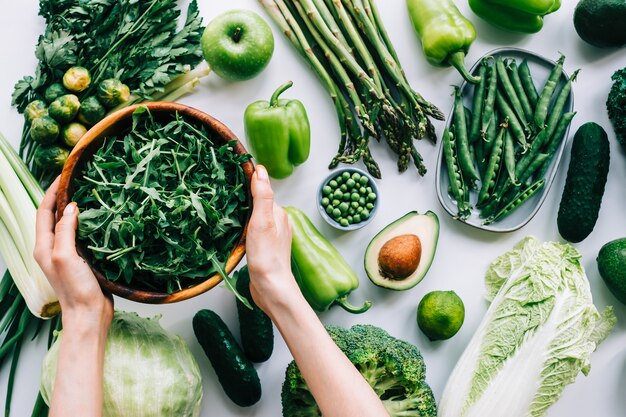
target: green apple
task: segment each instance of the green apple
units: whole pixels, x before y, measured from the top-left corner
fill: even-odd
[[[245,10],[232,10],[217,17],[208,24],[202,36],[201,43],[204,56],[213,71],[223,78],[234,81],[238,81],[250,79],[258,75],[268,64],[272,56],[274,48],[274,40],[272,32],[268,24],[256,13]]]

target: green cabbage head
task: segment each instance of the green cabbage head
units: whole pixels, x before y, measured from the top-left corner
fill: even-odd
[[[202,393],[202,386],[200,370],[186,343],[179,337],[163,329],[159,323],[160,315],[150,319],[139,317],[137,314],[117,311],[114,315],[107,340],[104,369],[104,394],[103,417],[129,417],[197,417],[200,412]],[[41,378],[41,393],[46,403],[50,403],[55,378],[60,341],[62,333],[51,348],[44,360]]]

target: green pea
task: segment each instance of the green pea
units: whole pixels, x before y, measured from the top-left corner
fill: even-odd
[[[374,207],[374,204],[372,203],[367,203],[365,206],[365,208],[371,211]]]
[[[349,216],[351,215],[347,216],[347,219],[350,224],[354,223],[353,222],[353,216]]]
[[[335,208],[332,213],[333,217],[337,218],[341,217],[341,213],[340,209],[336,208]]]
[[[352,174],[352,179],[355,181],[360,181],[361,175],[358,173],[356,172]]]
[[[334,199],[332,202],[332,206],[335,207],[339,206],[341,202],[339,199]]]
[[[366,187],[367,194],[368,193],[374,192],[372,191],[374,190],[370,187]]]
[[[352,216],[356,214],[356,212],[355,208],[351,207],[348,211],[348,215],[351,215]]]
[[[341,213],[341,214],[345,214],[347,212],[349,208],[349,204],[345,202],[340,204],[339,209]]]
[[[366,201],[365,197],[361,197],[358,201],[361,206],[365,206],[367,202]]]
[[[360,187],[359,190],[359,194],[363,195],[367,195],[368,193],[368,192],[365,187]]]
[[[355,187],[356,183],[353,179],[349,178],[346,182],[347,187],[351,189]]]
[[[343,192],[344,192],[344,193],[348,191],[348,186],[346,184],[342,184],[339,189]]]
[[[365,186],[366,185],[369,183],[369,179],[365,176],[362,176],[359,181],[361,185]]]
[[[353,222],[356,223],[360,223],[362,221],[361,216],[357,214],[353,218]]]
[[[344,227],[346,227],[350,225],[350,224],[348,220],[349,219],[342,218],[340,221],[340,225]]]
[[[345,172],[343,172],[342,176],[344,180],[347,180],[351,178],[351,174],[347,171]]]
[[[343,193],[342,199],[343,201],[348,202],[350,201],[350,193],[345,193],[344,195]]]
[[[356,209],[357,208],[361,206],[359,204],[358,201],[353,201],[350,203],[351,207],[352,207]]]
[[[360,214],[361,219],[364,219],[362,220],[368,219],[370,215],[370,211],[366,209],[364,209]]]
[[[333,197],[336,199],[341,199],[343,196],[343,192],[341,191],[342,190],[336,189],[333,194]]]
[[[356,211],[359,215],[364,209],[364,207],[359,206],[356,210]]]
[[[328,205],[325,209],[326,213],[330,215],[332,215],[334,208],[332,205]]]
[[[375,201],[377,197],[375,193],[370,193],[367,195],[367,199],[370,203],[371,202]]]
[[[331,180],[328,184],[332,189],[336,189],[338,186],[338,185],[337,181],[333,180]]]
[[[329,198],[325,197],[323,199],[322,197],[321,203],[323,207],[329,206],[330,202]]]
[[[330,195],[333,191],[333,189],[328,185],[327,185],[323,187],[322,192],[323,195],[326,196]]]
[[[351,198],[352,201],[354,201],[358,202],[360,200],[361,196],[357,193],[352,193],[350,198]]]

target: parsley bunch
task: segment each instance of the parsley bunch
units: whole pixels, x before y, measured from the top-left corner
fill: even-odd
[[[179,30],[178,21],[181,13],[176,0],[40,0],[40,14],[45,20],[46,28],[37,45],[35,54],[39,62],[34,76],[26,76],[16,84],[12,97],[12,103],[21,113],[32,100],[42,100],[47,86],[60,82],[67,68],[78,65],[88,69],[92,77],[91,87],[79,95],[80,100],[93,95],[100,82],[106,79],[118,79],[131,88],[132,98],[126,105],[148,100],[172,100],[188,91],[189,83],[206,74],[189,71],[203,60],[200,42],[203,29],[196,0],[190,2],[183,26]],[[32,156],[37,145],[33,143],[26,126],[23,133],[20,152],[37,177],[45,184],[58,173],[40,173],[32,164]],[[173,94],[182,87],[181,94]]]
[[[118,136],[109,138],[84,167],[81,178],[76,180],[74,198],[81,210],[78,234],[80,240],[90,251],[97,266],[110,281],[121,280],[145,289],[172,292],[182,289],[216,273],[224,275],[223,266],[241,235],[248,213],[245,179],[241,164],[249,160],[249,155],[236,155],[230,143],[222,144],[202,127],[190,122],[178,114],[169,120],[155,119],[145,107],[140,107],[133,116],[133,125]]]

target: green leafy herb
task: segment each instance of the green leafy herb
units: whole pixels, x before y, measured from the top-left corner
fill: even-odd
[[[142,106],[133,116],[133,126],[118,136],[107,138],[106,142],[85,166],[82,178],[76,180],[74,198],[81,210],[79,226],[79,239],[90,251],[96,263],[110,281],[122,280],[149,289],[173,292],[193,284],[199,278],[204,278],[217,273],[223,277],[228,287],[232,286],[223,269],[231,250],[240,238],[248,211],[242,163],[249,160],[249,155],[236,155],[230,143],[220,144],[203,127],[197,126],[178,114],[170,120],[156,119]]]

